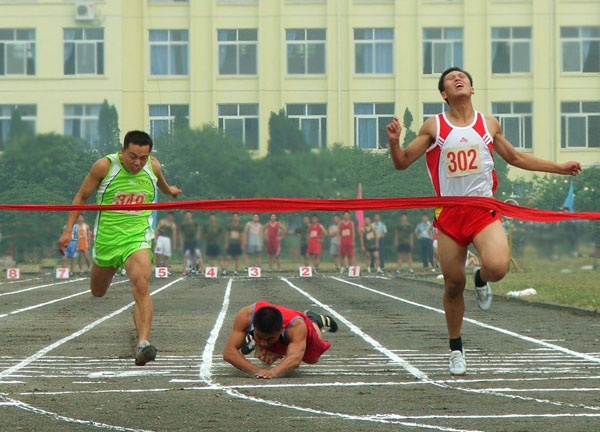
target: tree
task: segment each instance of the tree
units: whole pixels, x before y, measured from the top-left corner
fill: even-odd
[[[120,130],[118,124],[118,114],[115,106],[110,104],[105,99],[101,107],[98,119],[98,133],[99,141],[97,150],[102,154],[106,154],[113,153],[119,150],[120,146]]]
[[[403,147],[406,147],[411,141],[415,139],[417,135],[411,128],[412,123],[413,119],[412,113],[410,111],[407,106],[405,110],[403,117],[403,126],[406,130],[404,139],[403,143]]]
[[[269,119],[269,139],[268,144],[269,154],[273,155],[287,153],[301,153],[309,151],[309,147],[302,132],[298,128],[294,121],[287,117],[286,112],[282,109],[277,113],[272,112]]]
[[[24,140],[33,135],[32,130],[22,118],[20,110],[18,108],[13,110],[10,120],[9,125],[9,130],[8,137],[7,141],[8,145]]]

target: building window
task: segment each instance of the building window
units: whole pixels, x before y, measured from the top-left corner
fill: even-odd
[[[286,29],[287,51],[287,68],[288,74],[325,74],[326,68],[326,58],[325,54],[326,38],[326,29]]]
[[[91,74],[101,75],[104,74],[104,32],[103,28],[73,28],[69,29],[64,29],[64,75]]]
[[[0,29],[0,75],[35,75],[35,29]]]
[[[0,105],[0,150],[7,144],[7,140],[10,133],[10,128],[11,118],[14,112],[18,110],[22,120],[30,129],[32,133],[36,132],[37,105]]]
[[[258,150],[259,146],[258,135],[258,104],[218,104],[218,125],[219,129],[229,136],[236,138],[245,144],[246,148],[253,150]]]
[[[257,29],[233,29],[231,30],[218,30],[219,70],[219,74],[224,75],[257,75]]]
[[[522,149],[530,149],[533,147],[532,126],[532,102],[492,102],[492,113],[498,120],[502,128],[503,134],[514,147]]]
[[[463,32],[462,28],[423,28],[423,74],[427,75],[432,74],[439,74],[448,68],[453,67],[463,68]]]
[[[354,143],[355,147],[363,149],[384,149],[388,147],[388,141],[386,133],[386,126],[393,120],[394,110],[394,103],[354,103]]]
[[[449,111],[450,107],[447,103],[443,102],[431,102],[427,103],[423,103],[423,123],[431,117],[435,116],[440,113]]]
[[[492,73],[497,74],[526,73],[531,73],[531,27],[494,27],[492,30]]]
[[[188,30],[150,30],[149,34],[150,44],[150,75],[188,75]]]
[[[185,104],[161,104],[159,105],[149,105],[149,112],[150,134],[155,139],[171,132],[173,127],[174,121],[176,116],[181,115],[189,120],[189,105]]]
[[[393,74],[393,46],[394,32],[393,28],[356,28],[354,31],[355,53],[355,74]]]
[[[561,148],[600,148],[600,101],[595,101],[591,102],[561,102]]]
[[[581,27],[561,27],[562,61],[562,72],[568,72],[596,73],[600,72],[600,26],[585,26]]]
[[[286,111],[287,116],[295,122],[298,127],[303,133],[306,141],[312,149],[319,149],[326,148],[327,144],[327,104],[287,104]]]
[[[68,104],[64,106],[64,131],[65,135],[69,135],[86,141],[89,147],[93,149],[97,147],[99,141],[98,126],[98,119],[101,107],[101,104]]]

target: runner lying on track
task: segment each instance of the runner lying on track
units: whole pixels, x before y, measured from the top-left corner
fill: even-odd
[[[317,314],[308,310],[304,313],[263,301],[259,301],[241,309],[235,318],[234,325],[226,344],[223,355],[223,359],[238,369],[248,373],[252,373],[256,378],[267,379],[279,377],[296,368],[303,362],[310,364],[316,363],[324,352],[331,346],[330,342],[322,340],[322,327],[331,332],[336,332],[338,328],[337,324],[332,317]],[[255,349],[255,356],[263,362],[263,367],[253,364],[244,357]],[[282,362],[271,368],[263,368],[282,358]]]

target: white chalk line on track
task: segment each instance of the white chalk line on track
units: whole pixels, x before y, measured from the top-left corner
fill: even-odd
[[[474,432],[469,430],[427,425],[418,423],[382,419],[372,416],[368,416],[352,415],[303,407],[272,400],[264,399],[244,394],[234,389],[228,388],[213,381],[211,371],[215,344],[223,324],[229,303],[229,299],[231,291],[231,284],[232,280],[230,279],[225,292],[221,310],[205,346],[202,357],[203,360],[200,366],[200,378],[211,388],[222,390],[230,396],[275,407],[280,407],[308,413],[322,415],[339,418],[347,420],[357,420],[377,423],[394,424],[425,429],[429,429],[446,432]]]
[[[557,402],[549,400],[503,393],[499,392],[480,389],[473,389],[448,385],[441,385],[435,381],[428,381],[430,384],[438,386],[470,393],[484,394],[497,396],[505,398],[516,399],[564,407],[600,411],[600,407],[596,406],[578,405],[561,402]],[[499,327],[489,325],[473,319],[468,318],[464,318],[464,320],[476,325],[518,338],[524,340],[535,343],[539,345],[596,363],[600,363],[600,359],[543,341],[516,333]],[[333,276],[331,276],[332,279],[387,297],[391,298],[410,305],[415,306],[438,313],[444,314],[443,310],[425,305],[405,299],[352,282]],[[307,298],[313,298],[309,294]],[[292,286],[288,280],[288,285]],[[302,290],[296,289],[300,292]]]
[[[0,319],[8,316],[13,315],[24,312],[55,303],[79,296],[91,292],[87,289],[84,291],[67,296],[59,298],[46,302],[30,306],[12,311],[4,314],[0,314]],[[120,282],[115,282],[111,284],[111,286],[127,282],[129,281],[118,281]]]
[[[17,372],[54,349],[76,338],[94,328],[100,324],[130,308],[136,303],[131,302],[126,305],[107,315],[94,321],[78,331],[71,334],[42,349],[15,365],[0,372],[0,380],[9,376]],[[4,394],[0,394],[0,398],[6,402],[10,402],[14,403],[16,407],[33,413],[46,415],[65,422],[90,425],[95,427],[119,431],[134,432],[147,432],[147,430],[126,428],[119,426],[72,418],[38,408],[17,400],[11,398]],[[150,293],[151,296],[155,295],[184,279],[179,278],[159,288]]]
[[[19,283],[28,282],[41,279],[41,277],[35,277],[37,278],[22,279],[14,280],[10,281],[0,282],[0,286],[6,285]]]
[[[600,358],[595,357],[585,353],[574,351],[564,347],[531,337],[519,334],[510,330],[487,324],[477,320],[465,317],[463,321],[491,330],[529,342],[567,354],[571,356],[581,358],[594,363],[600,364]],[[441,314],[446,314],[443,310],[425,305],[405,299],[356,283],[352,282],[333,276],[331,278],[340,282],[354,286],[404,303],[432,311]]]
[[[78,279],[73,279],[65,281],[58,282],[40,285],[38,286],[30,287],[18,290],[2,293],[0,293],[0,297],[3,296],[12,295],[30,291],[39,289],[47,287],[59,285],[64,284],[72,283],[84,280],[87,278],[76,278]]]

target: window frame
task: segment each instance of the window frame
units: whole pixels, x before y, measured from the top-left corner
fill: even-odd
[[[600,150],[600,138],[598,138],[598,146],[590,146],[589,121],[590,116],[598,117],[598,121],[600,122],[600,105],[596,112],[584,111],[583,104],[587,103],[600,104],[600,100],[595,100],[593,101],[561,101],[560,114],[560,126],[561,130],[560,145],[560,150]],[[569,118],[583,118],[585,123],[584,131],[585,137],[585,146],[569,146]],[[564,104],[573,104],[578,103],[578,112],[564,111]]]
[[[105,64],[106,58],[104,49],[105,33],[103,27],[83,27],[79,28],[73,27],[63,28],[63,76],[90,76],[97,75],[101,76],[105,74]],[[94,62],[93,72],[81,72],[78,70],[80,66],[78,60],[78,55],[79,47],[83,45],[89,45],[93,46],[94,54],[93,56]],[[67,45],[72,45],[73,69],[73,73],[68,73],[67,68],[68,68],[67,49]],[[86,39],[86,33],[90,30],[101,31],[102,35],[101,39]],[[66,31],[77,31],[81,30],[82,35],[81,39],[67,39]]]
[[[287,75],[300,76],[319,76],[327,74],[327,28],[285,28],[286,36],[285,34],[286,46],[286,71]],[[309,71],[309,45],[322,46],[323,48],[323,56],[322,60],[323,72],[314,73]],[[304,47],[304,72],[290,72],[290,47],[295,45]],[[325,31],[324,39],[308,39],[308,34],[309,30]],[[304,31],[304,40],[288,39],[288,31]]]
[[[532,75],[532,26],[493,26],[490,31],[490,70],[493,75]],[[503,42],[508,45],[509,53],[509,72],[494,72],[494,48],[493,50],[494,43],[499,43]],[[513,50],[516,43],[527,43],[528,49],[528,71],[514,71],[514,54]],[[529,38],[519,37],[515,37],[513,36],[515,29],[528,29],[530,33]],[[509,29],[509,37],[494,37],[494,29]]]
[[[421,70],[423,76],[428,76],[441,74],[443,71],[449,67],[455,67],[463,68],[464,62],[464,27],[460,26],[455,27],[423,27],[421,32],[422,40],[422,66]],[[452,54],[450,64],[443,67],[441,71],[436,71],[434,62],[435,58],[434,53],[434,46],[439,44],[440,45],[450,45],[451,54]],[[427,62],[425,57],[427,53],[426,46],[427,43],[431,44],[430,54],[431,56],[431,61],[429,62],[431,66],[431,71],[425,73],[425,69]],[[446,38],[446,32],[449,30],[460,30],[461,34],[460,39],[452,39]],[[425,35],[427,30],[435,30],[437,29],[441,30],[441,38],[429,38]],[[455,55],[455,44],[459,44],[461,57],[459,64],[454,57]]]
[[[387,145],[382,145],[380,141],[382,137],[379,125],[380,120],[387,119],[391,121],[394,117],[395,102],[355,102],[353,108],[353,120],[354,142],[354,147],[362,150],[373,151],[387,151],[388,147]],[[359,142],[360,132],[360,119],[375,119],[375,147],[361,147]],[[356,112],[358,104],[365,106],[372,105],[372,114],[363,114],[365,113],[357,114]],[[391,113],[377,113],[377,108],[378,104],[381,107],[385,105],[392,105]]]
[[[318,132],[319,141],[316,147],[312,145],[313,144],[306,139],[307,143],[312,150],[321,150],[327,148],[327,103],[288,103],[286,106],[286,116],[291,119],[298,122],[298,128],[304,135],[306,140],[305,132],[303,128],[303,122],[306,120],[317,120],[319,124],[319,134]],[[315,106],[322,106],[326,109],[324,114],[308,114],[310,105]],[[304,106],[304,114],[288,114],[289,106]]]
[[[242,120],[242,143],[246,148],[247,150],[254,151],[260,151],[260,118],[259,103],[223,103],[221,104],[217,104],[217,121],[218,129],[227,136],[226,120],[231,119]],[[248,146],[246,132],[247,134],[247,119],[256,119],[257,129],[257,135],[256,148],[251,148]],[[236,106],[236,115],[228,114],[220,115],[220,109],[226,106]],[[252,107],[256,106],[256,114],[240,114],[242,110],[241,107]]]
[[[13,35],[13,39],[0,39],[0,54],[2,57],[1,62],[2,68],[0,68],[0,77],[9,76],[36,76],[36,28],[2,28],[1,31],[12,31]],[[23,45],[23,73],[12,73],[8,72],[9,61],[8,56],[9,46],[14,46],[17,45]],[[19,39],[19,31],[33,32],[33,39]],[[32,57],[31,64],[28,60]]]
[[[258,75],[258,61],[259,57],[258,32],[258,28],[224,28],[220,29],[217,29],[217,75],[220,77],[226,77],[247,76],[249,77]],[[240,73],[240,45],[254,45],[255,49],[255,69],[254,73]],[[222,73],[220,65],[221,61],[221,46],[230,46],[234,44],[236,51],[236,73]],[[236,40],[232,41],[223,41],[219,40],[219,31],[236,31]],[[254,30],[256,33],[256,40],[240,40],[239,34],[241,30]]]
[[[506,138],[506,119],[518,119],[519,135],[519,143],[517,143],[510,141],[513,146],[518,150],[533,151],[535,139],[534,139],[533,116],[533,101],[493,101],[491,104],[491,111],[493,116],[497,119],[501,126],[503,131],[503,134]],[[529,104],[530,109],[528,113],[515,112],[515,104],[525,104]],[[495,112],[497,109],[497,104],[510,104],[510,113],[499,113]],[[527,138],[528,132],[527,117],[530,120],[529,125],[530,130],[529,134],[531,138],[530,146],[527,146]]]
[[[149,62],[149,74],[151,78],[166,77],[189,77],[190,73],[190,57],[189,52],[190,50],[189,29],[149,29],[148,34]],[[164,74],[160,73],[153,73],[152,68],[153,59],[152,50],[153,47],[159,47],[164,45],[167,49],[167,73]],[[176,46],[185,46],[186,51],[185,73],[172,73],[173,65],[171,61],[172,48]],[[152,32],[167,32],[167,40],[151,40],[151,36]],[[172,32],[185,32],[186,36],[186,40],[172,40]]]
[[[86,133],[90,126],[88,122],[94,120],[98,123],[101,104],[78,103],[63,104],[63,119],[64,135],[72,136],[86,142],[91,149],[96,149],[99,143],[98,125],[96,125],[95,137],[95,142],[88,142],[86,138]],[[76,136],[68,133],[66,125],[68,120],[78,120],[80,123],[80,136]],[[68,106],[82,106],[82,115],[68,115],[66,112]],[[98,110],[98,115],[87,114],[86,110],[94,108]]]
[[[560,26],[560,47],[561,51],[560,70],[562,74],[600,74],[600,58],[598,61],[598,70],[590,71],[587,72],[583,70],[585,63],[583,53],[584,42],[586,41],[595,42],[600,44],[600,26]],[[565,43],[578,43],[579,66],[579,70],[565,70],[564,66],[565,52]],[[598,36],[582,36],[582,32],[584,28],[596,28],[598,32]],[[562,35],[563,29],[577,29],[578,37],[566,37]]]
[[[19,109],[21,113],[21,120],[31,126],[31,131],[35,134],[37,130],[37,105],[35,104],[24,103],[14,104],[2,103],[4,104],[0,104],[0,124],[6,125],[6,130],[4,130],[4,126],[0,127],[0,149],[2,149],[6,143],[5,140],[10,133],[10,120],[15,110]],[[34,113],[33,115],[27,114],[23,114],[24,112],[23,107],[33,108]],[[3,113],[5,109],[10,109],[10,113],[8,115],[4,115]]]
[[[366,76],[370,75],[383,76],[390,76],[394,75],[395,66],[394,47],[396,31],[394,27],[354,27],[353,30],[354,54],[354,74],[358,76]],[[371,72],[359,71],[357,69],[357,45],[370,45],[372,50]],[[377,66],[377,45],[390,45],[392,54],[391,61],[391,71],[380,72],[376,72]],[[387,30],[392,32],[391,39],[377,39],[376,32],[378,30]],[[362,31],[369,30],[371,31],[371,39],[356,39],[356,31]]]
[[[189,124],[189,104],[148,104],[148,124],[150,136],[154,139],[160,138],[162,135],[156,135],[154,132],[153,122],[158,121],[167,121],[168,123],[166,133],[171,133],[173,129],[174,123],[175,118],[177,114],[176,110],[184,107],[187,112],[186,117]],[[159,106],[166,106],[168,114],[165,116],[160,116],[152,115],[150,111],[151,111],[152,107],[157,107]]]

